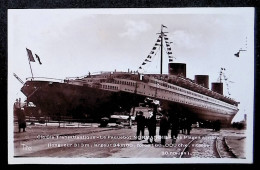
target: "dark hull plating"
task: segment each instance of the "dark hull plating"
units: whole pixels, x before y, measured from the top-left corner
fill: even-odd
[[[52,82],[44,81],[27,81],[21,90],[27,97],[28,102],[33,102],[36,106],[40,108],[42,113],[46,114],[53,117],[64,116],[71,116],[74,118],[82,119],[87,117],[98,121],[101,117],[107,116],[108,117],[116,111],[125,111],[130,112],[130,109],[134,106],[138,106],[139,103],[144,101],[147,96],[132,93],[124,92],[116,92],[85,86],[80,86],[63,83]],[[167,110],[170,114],[173,112],[177,112],[186,116],[193,118],[193,120],[207,120],[211,121],[220,120],[223,125],[229,125],[235,114],[231,115],[227,115],[215,112],[216,113],[210,112],[206,109],[194,107],[179,103],[165,100],[160,100],[162,107]]]
[[[133,105],[138,105],[139,102],[144,101],[145,97],[146,96],[142,96],[124,92],[115,92],[93,88],[85,86],[78,86],[64,83],[60,83],[52,82],[52,83],[41,81],[27,81],[25,86],[21,90],[27,97],[27,102],[33,102],[36,106],[40,108],[42,113],[52,116],[62,115],[67,116],[71,116],[74,118],[85,118],[86,115],[94,119],[98,119],[104,116],[108,116],[116,111],[129,111]]]

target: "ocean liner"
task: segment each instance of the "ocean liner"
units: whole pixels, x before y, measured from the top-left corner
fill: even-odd
[[[75,118],[81,118],[90,117],[96,120],[104,116],[108,116],[116,112],[124,110],[130,114],[133,114],[130,111],[132,107],[136,106],[147,98],[150,98],[159,100],[163,109],[167,110],[169,114],[176,112],[190,116],[196,120],[206,120],[211,121],[220,120],[223,125],[229,125],[238,111],[238,102],[230,98],[223,95],[223,82],[214,82],[210,91],[209,87],[209,75],[195,75],[195,79],[193,80],[186,77],[186,63],[174,63],[171,48],[171,43],[164,30],[167,26],[161,25],[161,30],[154,46],[151,52],[144,61],[137,71],[117,72],[118,71],[108,72],[102,72],[98,74],[89,74],[83,77],[71,78],[67,78],[60,80],[32,77],[27,79],[21,90],[27,98],[27,103],[32,102],[41,110],[41,113],[54,117],[58,115],[71,116]],[[161,61],[160,74],[142,74],[140,70],[156,56],[157,52],[161,53],[160,58]],[[163,53],[167,53],[168,61],[168,74],[162,74]],[[28,53],[29,58],[33,57]]]

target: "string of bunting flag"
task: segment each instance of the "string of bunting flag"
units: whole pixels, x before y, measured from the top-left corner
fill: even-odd
[[[163,33],[159,35],[156,41],[156,42],[148,56],[146,57],[142,64],[139,68],[139,69],[143,69],[143,65],[144,66],[148,63],[150,63],[153,58],[156,54],[159,49],[160,49],[162,45],[160,45],[164,42],[161,42],[161,39],[164,40],[166,47],[166,51],[164,47],[164,50],[167,54],[168,55],[169,63],[172,62],[173,62],[173,58],[176,58],[173,55],[171,46],[170,44],[174,42],[170,42],[168,36],[167,38],[167,34]],[[167,28],[166,26],[162,25],[163,27]],[[163,39],[162,37],[163,35]]]
[[[168,55],[169,61],[169,62],[173,62],[173,58],[175,58],[173,55],[171,45],[170,44],[174,42],[169,42],[169,37],[168,39],[167,34],[164,34],[164,38],[166,46],[166,50],[164,49]]]
[[[140,69],[144,69],[142,67],[148,63],[151,62],[151,61],[154,57],[156,54],[156,53],[160,47],[160,44],[157,44],[161,41],[160,38],[161,38],[159,35],[154,46],[151,51],[142,64],[139,68]]]

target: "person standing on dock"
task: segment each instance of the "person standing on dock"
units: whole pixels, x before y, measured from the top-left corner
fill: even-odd
[[[169,122],[171,126],[171,132],[172,144],[173,144],[175,143],[179,133],[180,124],[179,122],[179,118],[178,114],[174,112],[174,113],[171,114],[169,120]]]
[[[163,116],[161,118],[160,123],[160,127],[159,134],[161,137],[161,144],[164,145],[165,145],[165,142],[168,135],[169,125],[168,123],[167,112],[165,111],[162,112]]]
[[[19,134],[21,131],[22,128],[24,133],[25,132],[26,124],[24,110],[23,108],[18,108],[17,111],[18,122]]]
[[[132,119],[130,114],[128,118],[129,123],[129,127],[131,130],[132,126]]]
[[[183,114],[180,119],[180,126],[181,132],[182,134],[186,134],[186,120],[187,120],[185,116],[184,118]]]
[[[156,125],[157,121],[156,120],[157,107],[155,104],[154,107],[152,115],[148,120],[148,128],[149,134],[148,143],[151,143],[150,139],[152,139],[152,143],[155,143],[156,129]]]
[[[190,135],[191,127],[192,125],[191,118],[187,117],[185,124],[186,127],[185,128],[187,131],[187,135]]]
[[[145,116],[144,118],[143,113],[141,110],[136,117],[135,119],[137,123],[137,134],[136,136],[137,140],[136,138],[137,141],[141,132],[141,140],[144,140],[144,135],[145,121]]]
[[[213,130],[216,131],[220,131],[221,125],[220,120],[217,120],[213,122]]]

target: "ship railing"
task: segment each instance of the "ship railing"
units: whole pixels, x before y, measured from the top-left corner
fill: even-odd
[[[30,77],[26,78],[27,82],[28,80],[35,81],[46,81],[57,82],[64,83],[64,79],[51,78],[45,77]]]
[[[212,97],[213,96],[223,100],[223,101],[232,102],[232,103],[235,102],[231,100],[235,100],[227,96],[223,95],[220,94],[211,90],[210,90],[207,88],[201,85],[197,84],[194,82],[189,82],[191,81],[184,79],[186,78],[182,78],[182,80],[187,81],[185,82],[191,83],[198,87],[202,89],[204,93],[205,94],[209,96],[211,96],[210,93],[212,93]]]
[[[66,77],[65,80],[80,80],[84,78],[86,78],[90,75],[84,75],[86,76],[74,77]]]
[[[132,75],[136,75],[140,74],[136,71],[127,71],[129,72],[123,71],[97,71],[99,72],[94,72],[90,73],[87,75],[82,76],[78,77],[66,77],[66,79],[81,79],[93,76],[100,75],[114,75],[127,74]]]
[[[232,100],[235,100],[228,97],[229,96],[222,95],[216,92],[212,91],[205,87],[201,85],[197,84],[194,82],[187,80],[186,79],[186,78],[181,77],[182,80],[188,82],[190,84],[192,84],[201,89],[196,89],[200,92],[204,92],[202,93],[208,96],[213,97],[214,97],[226,102],[233,103],[235,102]]]
[[[172,78],[172,79],[175,83],[177,85],[184,88],[191,90],[195,90],[195,91],[203,94],[207,96],[216,98],[225,102],[232,104],[234,103],[233,99],[230,98],[226,96],[222,95],[207,88],[201,85],[197,84],[194,82],[188,80],[182,77],[178,76],[178,77],[181,78],[180,82],[177,78],[177,76],[173,77]],[[153,78],[153,79],[159,81],[163,81],[157,78]],[[171,82],[170,84],[172,84]]]
[[[207,88],[199,84],[197,84],[193,81],[190,79],[180,76],[176,76],[172,75],[171,78],[178,86],[189,89],[193,87],[194,89],[195,87],[197,92],[201,92],[206,95],[212,97],[216,97],[225,101],[234,102],[231,100],[235,100],[227,96],[223,95],[220,94],[210,90]],[[177,77],[181,79],[179,82],[177,79]],[[162,79],[156,78],[153,79],[160,80]],[[167,82],[171,84],[173,83]]]

